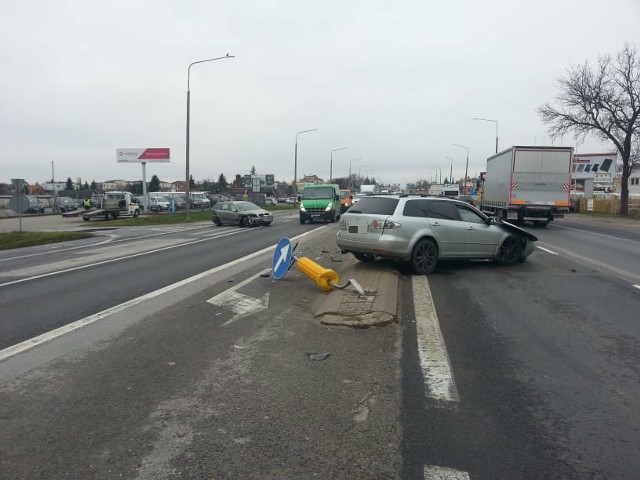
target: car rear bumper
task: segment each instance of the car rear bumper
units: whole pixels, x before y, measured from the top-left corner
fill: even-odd
[[[337,234],[336,241],[338,247],[347,252],[366,253],[377,255],[382,257],[406,260],[410,258],[411,254],[411,250],[409,247],[409,243],[406,238],[401,238],[391,235],[380,235],[375,242],[370,238],[360,240],[340,230]]]

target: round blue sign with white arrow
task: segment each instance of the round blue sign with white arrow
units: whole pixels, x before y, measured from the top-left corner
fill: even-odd
[[[291,242],[288,238],[284,237],[277,243],[272,262],[272,277],[276,280],[282,279],[289,269],[292,258],[292,247]]]

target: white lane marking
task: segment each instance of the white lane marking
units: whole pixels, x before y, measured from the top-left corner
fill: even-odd
[[[239,230],[212,237],[193,240],[183,243],[137,253],[93,263],[70,268],[39,275],[37,275],[3,283],[0,283],[0,288],[3,287],[26,282],[38,279],[66,273],[73,271],[84,269],[137,257],[177,248],[207,241],[213,238],[219,238],[240,233],[244,230]]]
[[[212,269],[201,273],[120,304],[43,334],[7,348],[0,350],[0,362],[10,357],[61,336],[83,327],[121,311],[174,290],[231,267],[247,260],[263,254],[271,250],[275,247],[268,247],[266,248]],[[292,240],[297,240],[327,227],[320,227],[320,228],[308,231],[291,239]]]
[[[436,310],[426,276],[412,276],[412,283],[414,310],[416,320],[418,351],[425,384],[427,388],[426,395],[434,399],[449,402],[459,402],[459,397],[444,339],[440,329]]]
[[[539,246],[537,246],[537,248],[546,252],[553,255],[559,255],[558,253],[543,247]]]
[[[0,263],[15,260],[28,258],[38,256],[64,252],[85,248],[85,249],[104,245],[108,243],[114,243],[113,235],[107,234],[100,234],[105,235],[111,237],[101,242],[95,243],[88,245],[83,245],[72,247],[55,249],[55,248],[46,251],[23,255],[1,259],[0,258]],[[77,239],[72,241],[78,241]],[[55,246],[56,244],[52,245]]]
[[[640,289],[640,285],[633,285],[634,288]]]
[[[0,259],[0,262],[27,258],[55,253],[65,252],[80,249],[87,249],[103,245],[109,243],[113,244],[159,236],[169,235],[176,232],[172,231],[168,232],[164,231],[157,233],[142,235],[130,237],[118,238],[114,235],[109,233],[104,233],[104,230],[94,229],[87,232],[92,233],[96,232],[100,235],[105,235],[111,237],[103,242],[87,245],[83,245],[67,248],[53,249],[41,252]],[[179,231],[188,231],[206,228],[206,227],[201,226]],[[88,230],[79,230],[83,232]]]
[[[435,466],[424,466],[424,480],[470,480],[470,475],[466,472],[450,468]]]
[[[208,303],[223,307],[234,312],[236,315],[223,324],[224,327],[240,318],[268,308],[269,292],[265,293],[261,298],[256,298],[236,292],[238,289],[251,282],[265,273],[272,270],[268,269],[252,276],[233,287],[207,300]]]

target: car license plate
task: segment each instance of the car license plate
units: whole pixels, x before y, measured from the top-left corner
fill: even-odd
[[[356,218],[349,220],[348,228],[348,232],[351,233],[362,234],[367,233],[368,224],[366,219]]]

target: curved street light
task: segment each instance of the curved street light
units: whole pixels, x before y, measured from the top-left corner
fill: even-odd
[[[496,132],[495,145],[495,152],[497,155],[498,151],[498,122],[497,120],[473,117],[472,120],[491,122],[495,123]]]
[[[337,149],[331,150],[330,170],[329,183],[331,183],[332,177],[332,167],[333,159],[332,161],[333,153],[333,152],[341,150],[347,149],[347,147],[342,147]]]
[[[186,215],[186,220],[189,221],[190,211],[190,175],[189,162],[190,140],[190,70],[193,65],[223,59],[235,58],[235,56],[227,53],[226,56],[201,60],[193,62],[189,65],[188,70],[187,93],[187,108],[186,131],[186,183],[185,187]]]
[[[469,147],[463,145],[457,144],[452,144],[455,146],[466,149],[467,151],[466,162],[465,171],[465,175],[463,181],[463,193],[466,194],[466,187],[468,172],[469,151]]]
[[[293,180],[294,195],[298,195],[297,184],[297,157],[298,137],[299,135],[305,133],[316,131],[319,129],[315,128],[314,129],[304,130],[296,133],[295,147],[294,162],[294,182]]]

